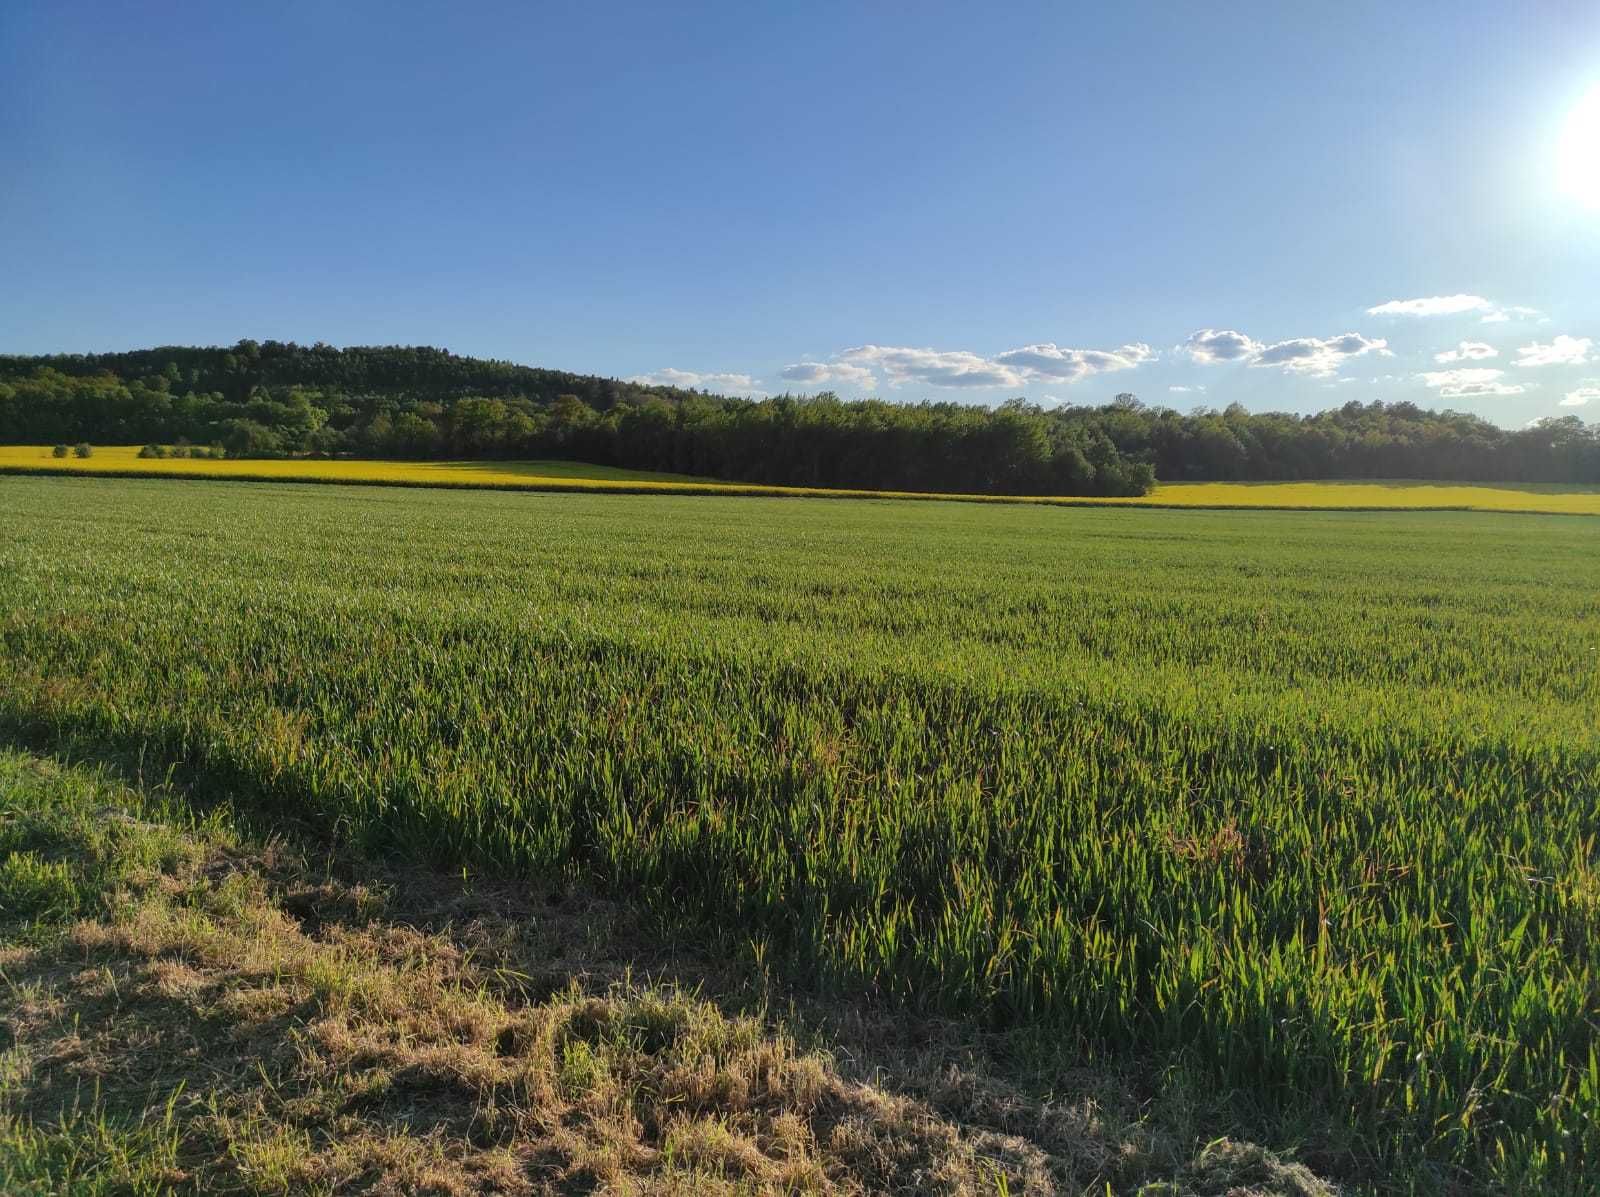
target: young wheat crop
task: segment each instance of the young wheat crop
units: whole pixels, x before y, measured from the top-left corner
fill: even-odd
[[[1600,1153],[1596,836],[1600,828],[1600,531],[1587,520],[1527,515],[1184,512],[723,498],[574,496],[22,478],[0,480],[0,713],[15,735],[117,745],[374,842],[528,875],[576,868],[673,916],[713,925],[829,982],[991,1022],[1056,1026],[1089,1056],[1175,1061],[1271,1106],[1334,1109],[1381,1159],[1506,1187],[1572,1184]]]

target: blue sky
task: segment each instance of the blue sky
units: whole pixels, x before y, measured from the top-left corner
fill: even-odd
[[[1476,412],[1507,426],[1558,413],[1600,418],[1600,195],[1562,185],[1578,149],[1568,116],[1600,82],[1600,6],[1592,3],[1261,5],[886,4],[64,4],[9,0],[0,18],[0,352],[57,352],[273,338],[336,343],[425,343],[532,364],[749,391],[837,389],[845,395],[1093,403],[1130,389],[1149,402],[1311,410],[1355,399],[1404,399]]]

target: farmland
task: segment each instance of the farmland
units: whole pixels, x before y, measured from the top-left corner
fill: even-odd
[[[1180,1069],[1257,1107],[1316,1115],[1330,1166],[1383,1188],[1584,1189],[1600,1155],[1596,837],[1600,829],[1600,524],[1538,514],[1158,511],[1001,504],[508,494],[452,490],[0,477],[0,719],[14,738],[41,746],[102,744],[379,852],[520,879],[563,875],[636,900],[670,924],[713,929],[725,949],[824,988],[1001,1030],[1046,1031],[1091,1065]]]
[[[1462,510],[1600,515],[1600,490],[1592,486],[1543,483],[1476,484],[1429,481],[1208,482],[1159,484],[1149,495],[1130,497],[955,496],[758,485],[568,461],[396,461],[307,458],[144,458],[138,446],[96,447],[89,458],[55,457],[48,445],[0,445],[0,473],[172,477],[203,480],[280,481],[522,491],[701,494],[809,497],[959,499],[976,502],[1236,509],[1333,510]]]

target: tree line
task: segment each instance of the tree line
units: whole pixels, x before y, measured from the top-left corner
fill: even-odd
[[[241,457],[307,454],[418,458],[560,458],[769,484],[984,493],[1134,495],[1161,481],[1272,481],[1323,478],[1408,478],[1464,481],[1600,483],[1600,429],[1571,416],[1509,431],[1471,414],[1427,410],[1410,403],[1354,402],[1312,415],[1249,412],[1239,405],[1187,413],[1145,405],[1126,393],[1104,405],[1043,409],[1016,399],[993,408],[961,403],[846,401],[832,395],[742,399],[463,357],[427,347],[336,348],[244,341],[228,349],[171,347],[105,355],[0,356],[0,443],[194,444]]]

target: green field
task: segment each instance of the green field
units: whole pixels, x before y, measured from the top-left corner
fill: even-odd
[[[584,876],[791,975],[998,1028],[1046,1028],[1090,1063],[1180,1067],[1259,1110],[1312,1111],[1327,1122],[1331,1170],[1392,1191],[1589,1191],[1600,1164],[1596,835],[1600,828],[1600,532],[1590,520],[1534,515],[1187,511],[468,492],[95,479],[3,478],[0,497],[0,718],[18,740],[106,745],[316,822],[332,836],[497,873]]]

